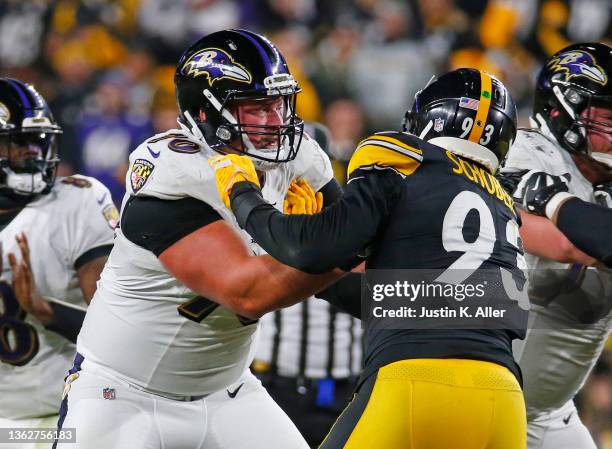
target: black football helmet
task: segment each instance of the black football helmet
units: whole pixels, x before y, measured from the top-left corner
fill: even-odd
[[[209,146],[220,152],[225,152],[228,148],[251,157],[258,169],[266,169],[276,164],[294,159],[300,146],[303,130],[303,121],[295,115],[296,95],[300,90],[279,50],[265,37],[249,31],[237,29],[216,32],[204,37],[192,45],[181,57],[175,73],[175,85],[181,123],[197,136],[204,139]],[[282,125],[265,125],[242,123],[239,117],[231,111],[240,100],[263,100],[275,98],[283,98]],[[266,139],[268,148],[256,148],[249,136]]]
[[[562,147],[571,152],[589,153],[587,134],[589,130],[594,128],[603,133],[612,134],[612,130],[609,125],[581,116],[584,111],[592,106],[612,109],[612,84],[610,80],[612,47],[602,43],[580,43],[568,46],[547,59],[537,78],[534,105],[534,118],[542,124],[543,121]]]
[[[405,115],[403,126],[404,130],[432,143],[480,163],[487,167],[491,172],[495,172],[504,158],[516,136],[517,124],[517,116],[515,104],[509,92],[502,82],[486,72],[470,68],[462,68],[447,73],[432,81],[422,90],[417,93],[411,109]]]
[[[57,166],[59,162],[57,137],[62,131],[56,122],[45,100],[34,87],[15,79],[7,78],[0,78],[0,209],[10,209],[25,205],[37,195],[48,192],[54,183]]]

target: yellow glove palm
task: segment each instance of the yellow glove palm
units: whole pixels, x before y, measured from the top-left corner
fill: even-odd
[[[300,179],[296,179],[290,185],[284,201],[284,214],[315,214],[321,211],[323,206],[323,197],[321,192],[315,192],[306,180]]]
[[[215,172],[216,183],[219,194],[225,205],[230,209],[230,194],[232,189],[235,184],[242,181],[246,181],[254,183],[258,186],[260,186],[258,177],[252,161],[248,157],[235,154],[221,155],[208,158],[209,163]]]

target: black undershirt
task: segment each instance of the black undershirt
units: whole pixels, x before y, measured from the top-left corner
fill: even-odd
[[[215,221],[223,219],[210,205],[191,197],[174,200],[166,200],[153,197],[141,196],[132,196],[127,202],[124,208],[121,219],[121,230],[126,238],[137,245],[152,252],[158,257],[166,249],[187,235]]]
[[[563,203],[559,210],[556,225],[563,233],[575,246],[589,255],[604,263],[607,267],[612,267],[612,209],[585,202],[577,198],[573,198]]]

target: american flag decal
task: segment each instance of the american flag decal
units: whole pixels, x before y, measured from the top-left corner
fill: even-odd
[[[459,104],[459,108],[460,107],[466,108],[474,110],[478,110],[479,105],[480,101],[479,100],[466,97],[461,97]]]

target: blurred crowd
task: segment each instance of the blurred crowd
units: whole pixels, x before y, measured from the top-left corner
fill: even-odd
[[[323,122],[331,132],[330,152],[339,180],[343,182],[346,163],[360,138],[372,130],[397,129],[416,91],[437,73],[464,66],[484,68],[504,81],[512,92],[519,108],[520,124],[527,125],[535,76],[544,58],[574,41],[610,41],[612,12],[609,0],[190,0],[4,0],[0,2],[0,64],[2,76],[13,76],[32,83],[44,93],[63,129],[60,175],[76,172],[94,176],[109,187],[116,202],[121,200],[129,151],[150,135],[175,127],[177,114],[173,83],[174,68],[182,51],[201,36],[223,28],[244,27],[266,34],[280,47],[301,87],[298,112],[305,120]],[[606,448],[612,448],[612,352],[608,349],[579,399],[585,421]]]

